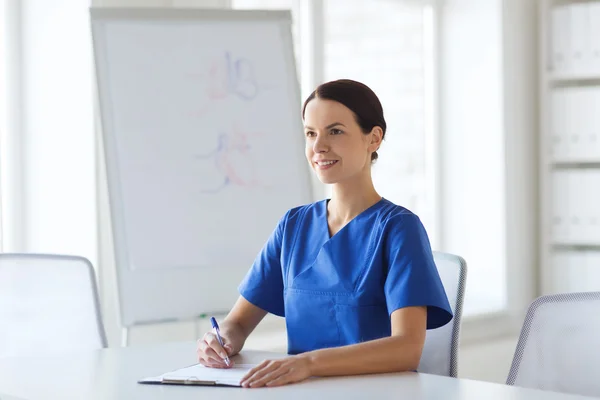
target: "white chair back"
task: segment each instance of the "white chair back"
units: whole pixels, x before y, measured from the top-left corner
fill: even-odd
[[[558,294],[539,297],[529,307],[515,352],[511,368],[507,380],[507,384],[518,386],[580,395],[600,397],[600,292],[582,292]]]
[[[0,254],[0,357],[55,354],[86,349],[97,349],[106,347],[106,338],[100,313],[95,275],[91,263],[83,257],[39,254]]]
[[[418,370],[420,372],[453,377],[457,377],[458,352],[460,328],[466,281],[467,267],[465,260],[459,256],[440,252],[434,252],[434,259],[453,313],[453,319],[447,324],[439,328],[428,330]]]

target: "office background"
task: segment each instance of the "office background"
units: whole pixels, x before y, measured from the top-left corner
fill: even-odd
[[[599,102],[595,86],[600,80],[600,63],[594,63],[593,23],[600,3],[529,0],[91,0],[0,0],[0,130],[1,250],[5,252],[43,252],[83,255],[96,267],[106,330],[111,347],[121,345],[115,270],[101,134],[95,90],[88,6],[190,7],[291,9],[299,81],[303,98],[320,82],[347,76],[365,82],[380,95],[390,127],[373,175],[380,194],[415,211],[424,221],[435,249],[459,254],[468,261],[469,271],[458,376],[504,383],[527,305],[538,295],[560,291],[600,290],[600,265],[593,210],[562,195],[571,192],[574,199],[599,197],[600,186],[595,169],[600,161],[600,150],[578,153],[556,144],[575,140],[564,135],[571,120],[600,140],[600,127],[590,105]],[[208,329],[207,320],[141,326],[131,330],[130,345],[193,339]],[[246,344],[257,349],[281,351],[286,349],[284,321],[268,316]],[[328,188],[315,184],[315,200],[327,195]],[[564,126],[562,136],[548,127]],[[586,68],[576,56],[586,53]],[[581,101],[581,92],[596,93]]]

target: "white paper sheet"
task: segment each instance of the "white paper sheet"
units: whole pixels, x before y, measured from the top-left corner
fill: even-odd
[[[229,369],[207,368],[200,364],[196,364],[188,367],[166,373],[156,377],[152,377],[141,379],[138,383],[161,383],[211,385],[241,386],[240,381],[247,372],[257,364],[238,364]]]

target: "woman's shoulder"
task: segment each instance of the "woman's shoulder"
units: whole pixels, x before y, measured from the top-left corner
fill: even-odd
[[[383,204],[380,208],[380,215],[384,220],[397,219],[407,218],[418,217],[414,212],[403,206],[394,203],[386,198],[382,198],[381,203]]]
[[[289,209],[287,213],[291,215],[293,215],[304,212],[311,211],[319,209],[322,209],[327,200],[326,199],[304,204],[300,205]]]
[[[405,229],[412,230],[416,228],[418,229],[423,225],[418,215],[407,208],[403,206],[396,204],[389,200],[382,198],[382,206],[379,213],[379,224],[384,231],[389,230]]]
[[[283,217],[281,221],[287,225],[291,223],[291,224],[295,224],[304,219],[305,215],[309,214],[315,216],[321,214],[325,208],[325,204],[326,200],[322,200],[314,202],[305,204],[293,207],[287,210]]]

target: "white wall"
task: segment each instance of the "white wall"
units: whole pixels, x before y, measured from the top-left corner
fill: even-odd
[[[539,205],[538,147],[539,139],[539,75],[538,56],[539,52],[538,31],[538,0],[503,0],[503,47],[504,57],[503,66],[504,88],[504,129],[506,196],[506,249],[507,277],[509,293],[508,300],[509,311],[517,321],[521,321],[526,308],[533,299],[540,294],[538,213]]]
[[[518,339],[515,335],[507,337],[462,345],[459,350],[458,369],[458,377],[463,378],[486,381],[504,384],[506,381],[514,355]]]
[[[93,127],[93,109],[89,100],[92,94],[92,73],[88,23],[86,19],[88,3],[84,0],[25,0],[9,2],[13,10],[14,21],[20,20],[20,30],[14,32],[12,44],[20,48],[20,52],[15,52],[13,60],[20,68],[13,83],[20,91],[12,118],[8,141],[11,158],[6,165],[7,187],[3,189],[9,209],[2,210],[9,213],[3,251],[49,252],[83,255],[95,263],[97,254],[94,132]]]

